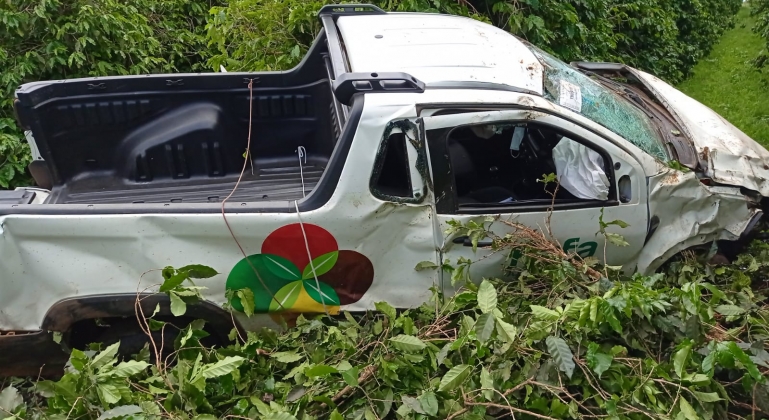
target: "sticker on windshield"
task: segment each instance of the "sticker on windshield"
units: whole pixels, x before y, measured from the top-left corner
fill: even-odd
[[[565,80],[560,80],[560,91],[559,104],[576,112],[581,112],[582,98],[580,87]]]

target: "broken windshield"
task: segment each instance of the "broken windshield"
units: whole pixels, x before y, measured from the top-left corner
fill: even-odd
[[[550,100],[574,111],[618,134],[636,146],[658,159],[664,161],[668,160],[660,133],[644,112],[631,103],[572,67],[533,46],[528,46],[539,59],[545,70],[544,83],[545,97]]]

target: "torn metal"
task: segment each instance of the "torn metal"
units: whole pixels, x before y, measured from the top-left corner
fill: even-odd
[[[659,221],[650,234],[638,259],[637,269],[643,273],[652,273],[670,258],[679,252],[697,245],[707,244],[719,240],[735,241],[741,237],[761,213],[757,203],[741,193],[739,187],[729,187],[707,186],[701,183],[694,172],[682,172],[671,168],[649,178],[649,215]]]

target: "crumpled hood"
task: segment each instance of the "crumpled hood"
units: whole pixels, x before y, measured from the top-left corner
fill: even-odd
[[[653,75],[634,69],[633,73],[650,89],[658,101],[664,105],[682,127],[686,136],[691,139],[696,150],[699,162],[706,176],[719,183],[741,187],[760,192],[762,196],[769,197],[769,151],[741,131],[711,109],[686,95]]]

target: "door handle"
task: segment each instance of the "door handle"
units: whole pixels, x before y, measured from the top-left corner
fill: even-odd
[[[453,239],[452,242],[456,244],[462,244],[463,246],[470,247],[472,246],[472,242],[469,237],[465,235],[466,236],[460,236]],[[486,239],[487,240],[479,240],[477,244],[478,247],[487,247],[492,245],[494,241]]]

